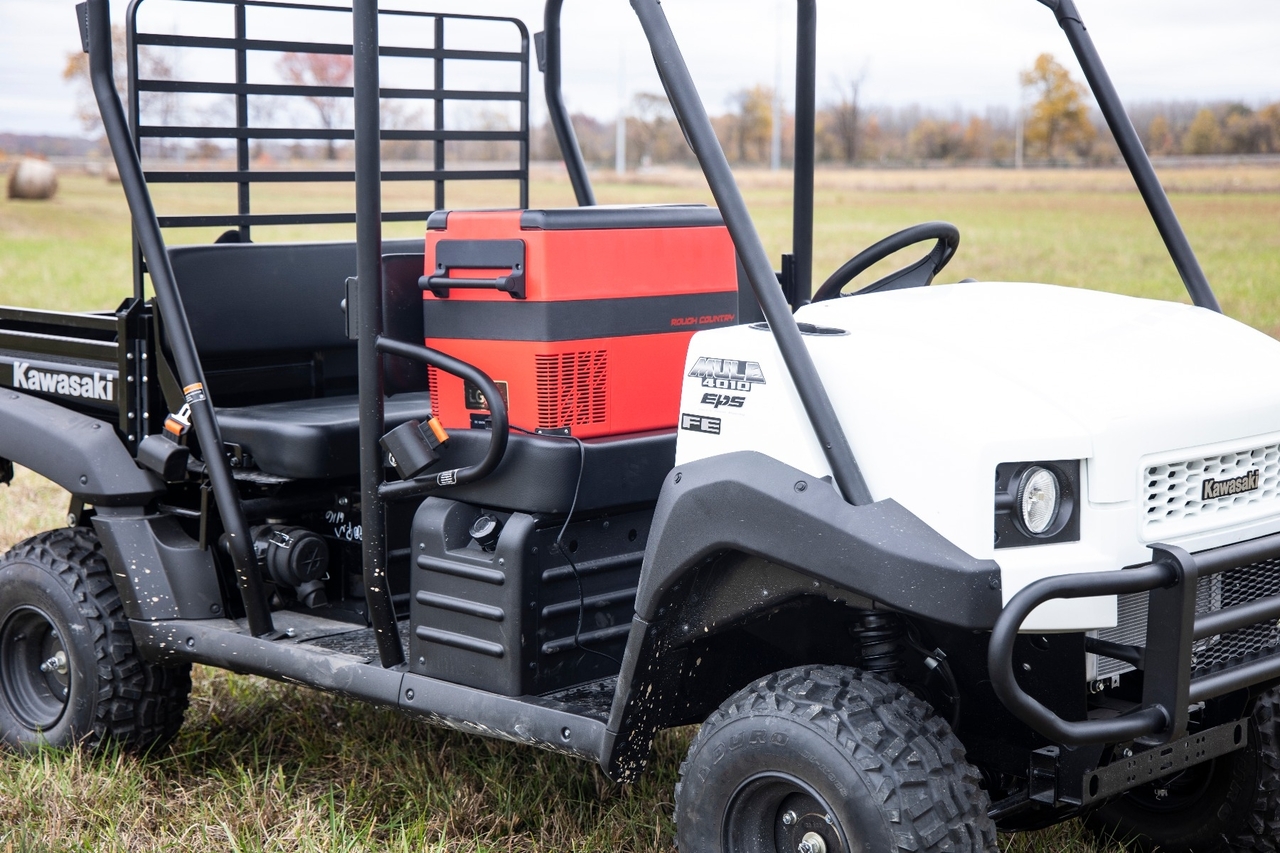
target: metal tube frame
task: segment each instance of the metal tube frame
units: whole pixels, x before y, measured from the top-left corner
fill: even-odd
[[[422,495],[441,487],[464,485],[484,478],[494,471],[502,460],[509,440],[509,416],[500,390],[491,378],[478,368],[440,352],[423,346],[381,337],[376,345],[379,352],[420,362],[468,380],[479,388],[490,405],[490,442],[485,456],[477,464],[461,469],[452,469],[422,476],[411,480],[381,484],[379,494],[384,500],[398,500]]]
[[[246,241],[253,226],[355,223],[353,211],[253,213],[251,193],[255,185],[270,183],[351,183],[355,174],[349,170],[272,168],[250,163],[253,140],[351,140],[355,136],[350,128],[267,127],[250,122],[250,97],[281,97],[295,101],[302,97],[351,98],[355,90],[350,87],[251,81],[249,55],[286,52],[349,55],[352,49],[343,44],[312,41],[296,36],[289,40],[249,38],[247,7],[281,8],[338,15],[349,13],[349,8],[303,0],[184,0],[188,2],[228,7],[234,18],[232,37],[196,36],[139,30],[137,10],[145,0],[130,0],[128,16],[129,114],[132,137],[140,154],[142,138],[182,142],[196,138],[228,142],[235,156],[236,170],[189,167],[143,171],[148,183],[235,184],[235,213],[159,215],[160,227],[232,227]],[[384,172],[381,181],[428,181],[434,183],[434,208],[382,211],[382,221],[421,221],[445,203],[446,184],[458,181],[517,181],[520,207],[528,207],[530,43],[527,27],[518,18],[383,9],[379,16],[393,21],[433,19],[435,43],[425,48],[381,47],[380,54],[430,63],[434,79],[431,86],[392,87],[382,90],[382,97],[433,102],[434,122],[429,129],[383,130],[383,140],[429,142],[434,155],[422,169],[395,169]],[[140,120],[140,93],[211,94],[233,96],[235,120],[232,126],[180,126],[164,123],[143,124]],[[234,65],[234,82],[140,79],[136,51],[146,47],[220,52]],[[444,83],[444,68],[450,59],[519,64],[519,91],[448,89]],[[445,104],[451,101],[476,101],[519,104],[519,127],[509,130],[445,130]],[[446,21],[480,20],[513,25],[521,41],[518,51],[451,49],[444,44]],[[448,169],[446,163],[446,144],[452,141],[516,142],[519,146],[518,169]],[[135,295],[142,300],[142,263],[135,263]]]
[[[1137,133],[1132,124],[1086,29],[1073,0],[1038,0],[1053,10],[1060,26],[1064,31],[1111,131],[1171,257],[1194,304],[1221,313],[1220,306],[1190,245]]]
[[[795,160],[793,170],[793,228],[792,263],[783,270],[788,276],[788,298],[793,310],[811,301],[813,257],[813,217],[816,93],[816,37],[817,17],[816,0],[797,0],[796,103]],[[563,0],[547,0],[544,10],[545,66],[544,87],[550,118],[579,206],[593,206],[597,203],[581,150],[563,99],[560,24]]]
[[[131,213],[134,231],[158,298],[157,302],[174,359],[176,372],[185,395],[223,525],[250,631],[256,638],[275,635],[265,591],[239,501],[239,495],[226,455],[211,401],[205,389],[205,379],[145,179],[113,77],[109,0],[88,0],[77,9],[86,16],[91,83]]]
[[[1070,746],[1110,743],[1152,736],[1165,743],[1186,734],[1188,709],[1189,705],[1280,678],[1280,650],[1211,673],[1193,677],[1190,664],[1194,640],[1275,618],[1280,612],[1280,594],[1204,614],[1196,614],[1197,579],[1280,556],[1280,533],[1260,538],[1192,555],[1174,546],[1152,545],[1154,560],[1147,565],[1123,570],[1050,577],[1035,582],[1020,590],[1006,605],[993,628],[987,659],[993,691],[1013,714],[1036,731],[1055,742]],[[1149,592],[1146,644],[1143,648],[1095,642],[1089,646],[1092,653],[1138,663],[1144,673],[1142,703],[1133,712],[1116,718],[1079,721],[1065,721],[1024,691],[1016,681],[1013,662],[1014,643],[1024,621],[1036,608],[1050,600]]]
[[[547,0],[544,11],[545,55],[544,88],[549,115],[574,192],[579,206],[593,206],[597,204],[584,159],[569,114],[563,100],[561,64],[561,43],[560,20],[563,0]]]
[[[846,436],[780,287],[776,276],[680,50],[658,0],[631,0],[650,44],[658,70],[684,132],[702,168],[737,250],[741,261],[831,469],[836,485],[846,500],[858,506],[873,502]]]
[[[792,306],[796,308],[811,302],[813,287],[813,235],[816,103],[816,41],[817,19],[816,0],[797,0],[797,32],[793,192],[792,279],[790,283],[793,297]]]
[[[378,441],[385,431],[382,360],[376,344],[383,331],[381,289],[382,273],[381,142],[378,0],[357,0],[353,3],[354,113],[358,304],[358,386],[363,577],[369,618],[374,630],[382,666],[389,668],[405,663],[387,574],[386,505],[378,491],[384,477],[385,461]]]

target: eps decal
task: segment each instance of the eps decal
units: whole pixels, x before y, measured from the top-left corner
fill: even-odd
[[[740,396],[734,396],[710,392],[703,395],[701,399],[701,404],[711,406],[717,409],[724,407],[733,408],[743,408],[747,398]]]

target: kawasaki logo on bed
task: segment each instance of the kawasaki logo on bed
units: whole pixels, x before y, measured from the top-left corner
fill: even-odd
[[[1242,476],[1223,480],[1206,479],[1202,481],[1201,500],[1209,500],[1236,495],[1260,489],[1260,469],[1253,469]]]
[[[732,391],[750,391],[755,384],[766,384],[760,365],[756,362],[717,358],[700,357],[689,372],[690,377],[701,379],[701,387]]]
[[[115,388],[118,375],[116,371],[93,370],[57,364],[17,360],[13,359],[8,363],[12,371],[9,385],[15,389],[109,403],[115,402]]]

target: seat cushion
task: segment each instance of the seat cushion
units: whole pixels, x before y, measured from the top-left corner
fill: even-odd
[[[216,411],[223,440],[240,446],[263,472],[292,479],[319,479],[358,474],[359,410],[357,396],[341,396],[272,403]],[[389,398],[385,408],[386,430],[412,419],[427,420],[430,416],[429,394],[425,393],[408,393]]]
[[[676,436],[674,429],[655,432],[587,439],[580,443],[572,438],[511,433],[503,461],[490,476],[478,482],[439,491],[442,495],[488,507],[535,513],[562,514],[575,504],[578,511],[644,504],[656,500],[664,479],[674,464]],[[264,473],[292,479],[319,479],[357,475],[359,435],[358,402],[355,395],[284,402],[217,410],[223,441],[239,445]],[[484,456],[492,436],[486,429],[453,430],[450,442],[438,451],[443,455],[437,470],[475,466]],[[426,420],[431,416],[427,393],[406,393],[389,398],[384,411],[387,431],[411,419]]]

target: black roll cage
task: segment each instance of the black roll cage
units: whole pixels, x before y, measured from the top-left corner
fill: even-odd
[[[784,295],[658,0],[632,0],[677,117],[709,183],[751,285],[771,329],[844,499],[857,506],[873,500],[791,312],[808,297],[812,273],[813,123],[816,62],[816,0],[798,0],[794,246],[790,293]],[[382,257],[381,141],[378,0],[353,0],[354,126],[358,283],[356,287],[360,424],[360,470],[364,573],[369,616],[377,635],[382,666],[395,667],[405,662],[386,575],[387,551],[384,526],[386,501],[442,485],[434,476],[412,486],[387,488],[379,443],[385,420],[381,353],[390,351],[433,363],[451,373],[462,368],[421,347],[411,347],[384,338],[381,295]],[[77,7],[85,50],[89,52],[93,87],[131,212],[139,254],[151,276],[180,381],[192,410],[192,421],[203,448],[223,446],[200,365],[130,127],[112,78],[109,0],[87,0]],[[1178,271],[1195,305],[1217,311],[1218,305],[1072,0],[1038,0],[1054,12],[1073,49]],[[205,459],[217,504],[229,535],[239,589],[254,637],[275,635],[228,461],[216,452]],[[592,205],[595,196],[561,94],[559,21],[563,0],[546,0],[545,81],[551,118],[579,204]],[[245,170],[244,146],[238,146],[238,169]],[[503,408],[500,395],[489,395],[495,410]],[[216,0],[243,8],[248,0]],[[246,188],[239,216],[248,216]],[[502,422],[506,412],[493,411],[495,425]],[[231,224],[245,228],[251,220],[243,219]],[[522,165],[527,169],[527,144]]]

